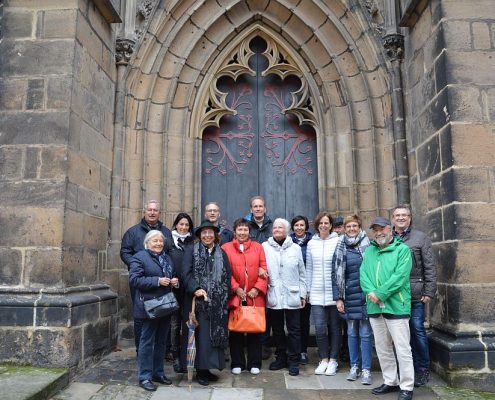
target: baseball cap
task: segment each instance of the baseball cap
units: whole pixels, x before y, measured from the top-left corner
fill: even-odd
[[[370,229],[372,229],[374,225],[378,225],[382,227],[389,226],[391,226],[391,224],[390,220],[384,217],[379,216],[374,218],[370,226]]]

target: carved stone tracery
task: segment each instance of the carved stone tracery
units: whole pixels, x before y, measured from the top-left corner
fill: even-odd
[[[311,95],[308,83],[294,59],[288,54],[271,38],[258,33],[249,36],[227,57],[218,70],[209,87],[208,97],[200,121],[200,132],[211,126],[219,127],[220,119],[226,115],[236,115],[237,111],[226,104],[227,94],[220,91],[217,87],[218,79],[227,76],[235,80],[244,73],[255,77],[256,73],[249,65],[249,58],[255,54],[249,46],[251,40],[257,35],[261,36],[268,46],[263,54],[269,62],[267,68],[261,72],[263,77],[273,73],[283,79],[290,75],[296,76],[301,82],[301,88],[291,93],[292,100],[290,105],[281,111],[285,114],[293,114],[301,124],[307,124],[313,127],[317,127],[317,119],[313,109]]]

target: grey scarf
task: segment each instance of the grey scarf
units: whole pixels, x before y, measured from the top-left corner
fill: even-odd
[[[362,256],[365,249],[369,246],[370,242],[365,232],[362,229],[357,236],[352,238],[344,235],[340,238],[335,250],[333,261],[332,273],[332,277],[335,281],[338,289],[338,293],[334,293],[334,299],[345,299],[345,285],[346,263],[346,259],[347,247],[357,247]]]

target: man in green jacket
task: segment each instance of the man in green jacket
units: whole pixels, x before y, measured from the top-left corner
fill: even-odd
[[[373,230],[374,242],[366,249],[360,271],[360,279],[361,287],[367,298],[367,310],[374,335],[376,349],[382,371],[384,383],[380,386],[372,390],[372,394],[379,395],[399,390],[398,400],[409,400],[413,398],[414,378],[414,369],[410,343],[409,321],[411,308],[411,295],[409,279],[412,266],[411,250],[398,238],[393,236],[391,222],[383,217],[376,217],[369,228]],[[399,366],[400,380],[397,371],[396,359],[394,353],[394,346]]]

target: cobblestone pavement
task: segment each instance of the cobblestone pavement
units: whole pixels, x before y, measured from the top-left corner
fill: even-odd
[[[300,375],[296,377],[289,376],[287,370],[269,371],[267,366],[271,360],[264,361],[261,374],[254,376],[246,372],[236,376],[232,375],[229,368],[222,371],[212,371],[220,375],[220,380],[208,387],[203,387],[194,381],[189,385],[185,374],[174,374],[170,361],[166,363],[166,375],[173,380],[173,386],[160,386],[156,392],[146,392],[138,386],[135,354],[134,349],[129,348],[111,353],[95,365],[73,380],[69,387],[52,398],[54,400],[138,400],[142,399],[159,400],[165,399],[172,400],[178,399],[183,400],[280,400],[331,400],[356,400],[377,398],[371,394],[371,388],[382,384],[381,375],[378,369],[373,372],[373,386],[362,386],[360,381],[348,382],[345,378],[348,371],[348,366],[342,366],[336,376],[317,376],[313,374],[317,358],[315,349],[310,350],[310,363],[306,366],[302,366]],[[446,391],[445,384],[438,377],[433,376],[428,386],[415,389],[413,398],[417,400],[442,399],[453,399],[452,394]],[[379,396],[380,400],[397,399],[397,393]],[[476,397],[464,397],[472,399]]]

